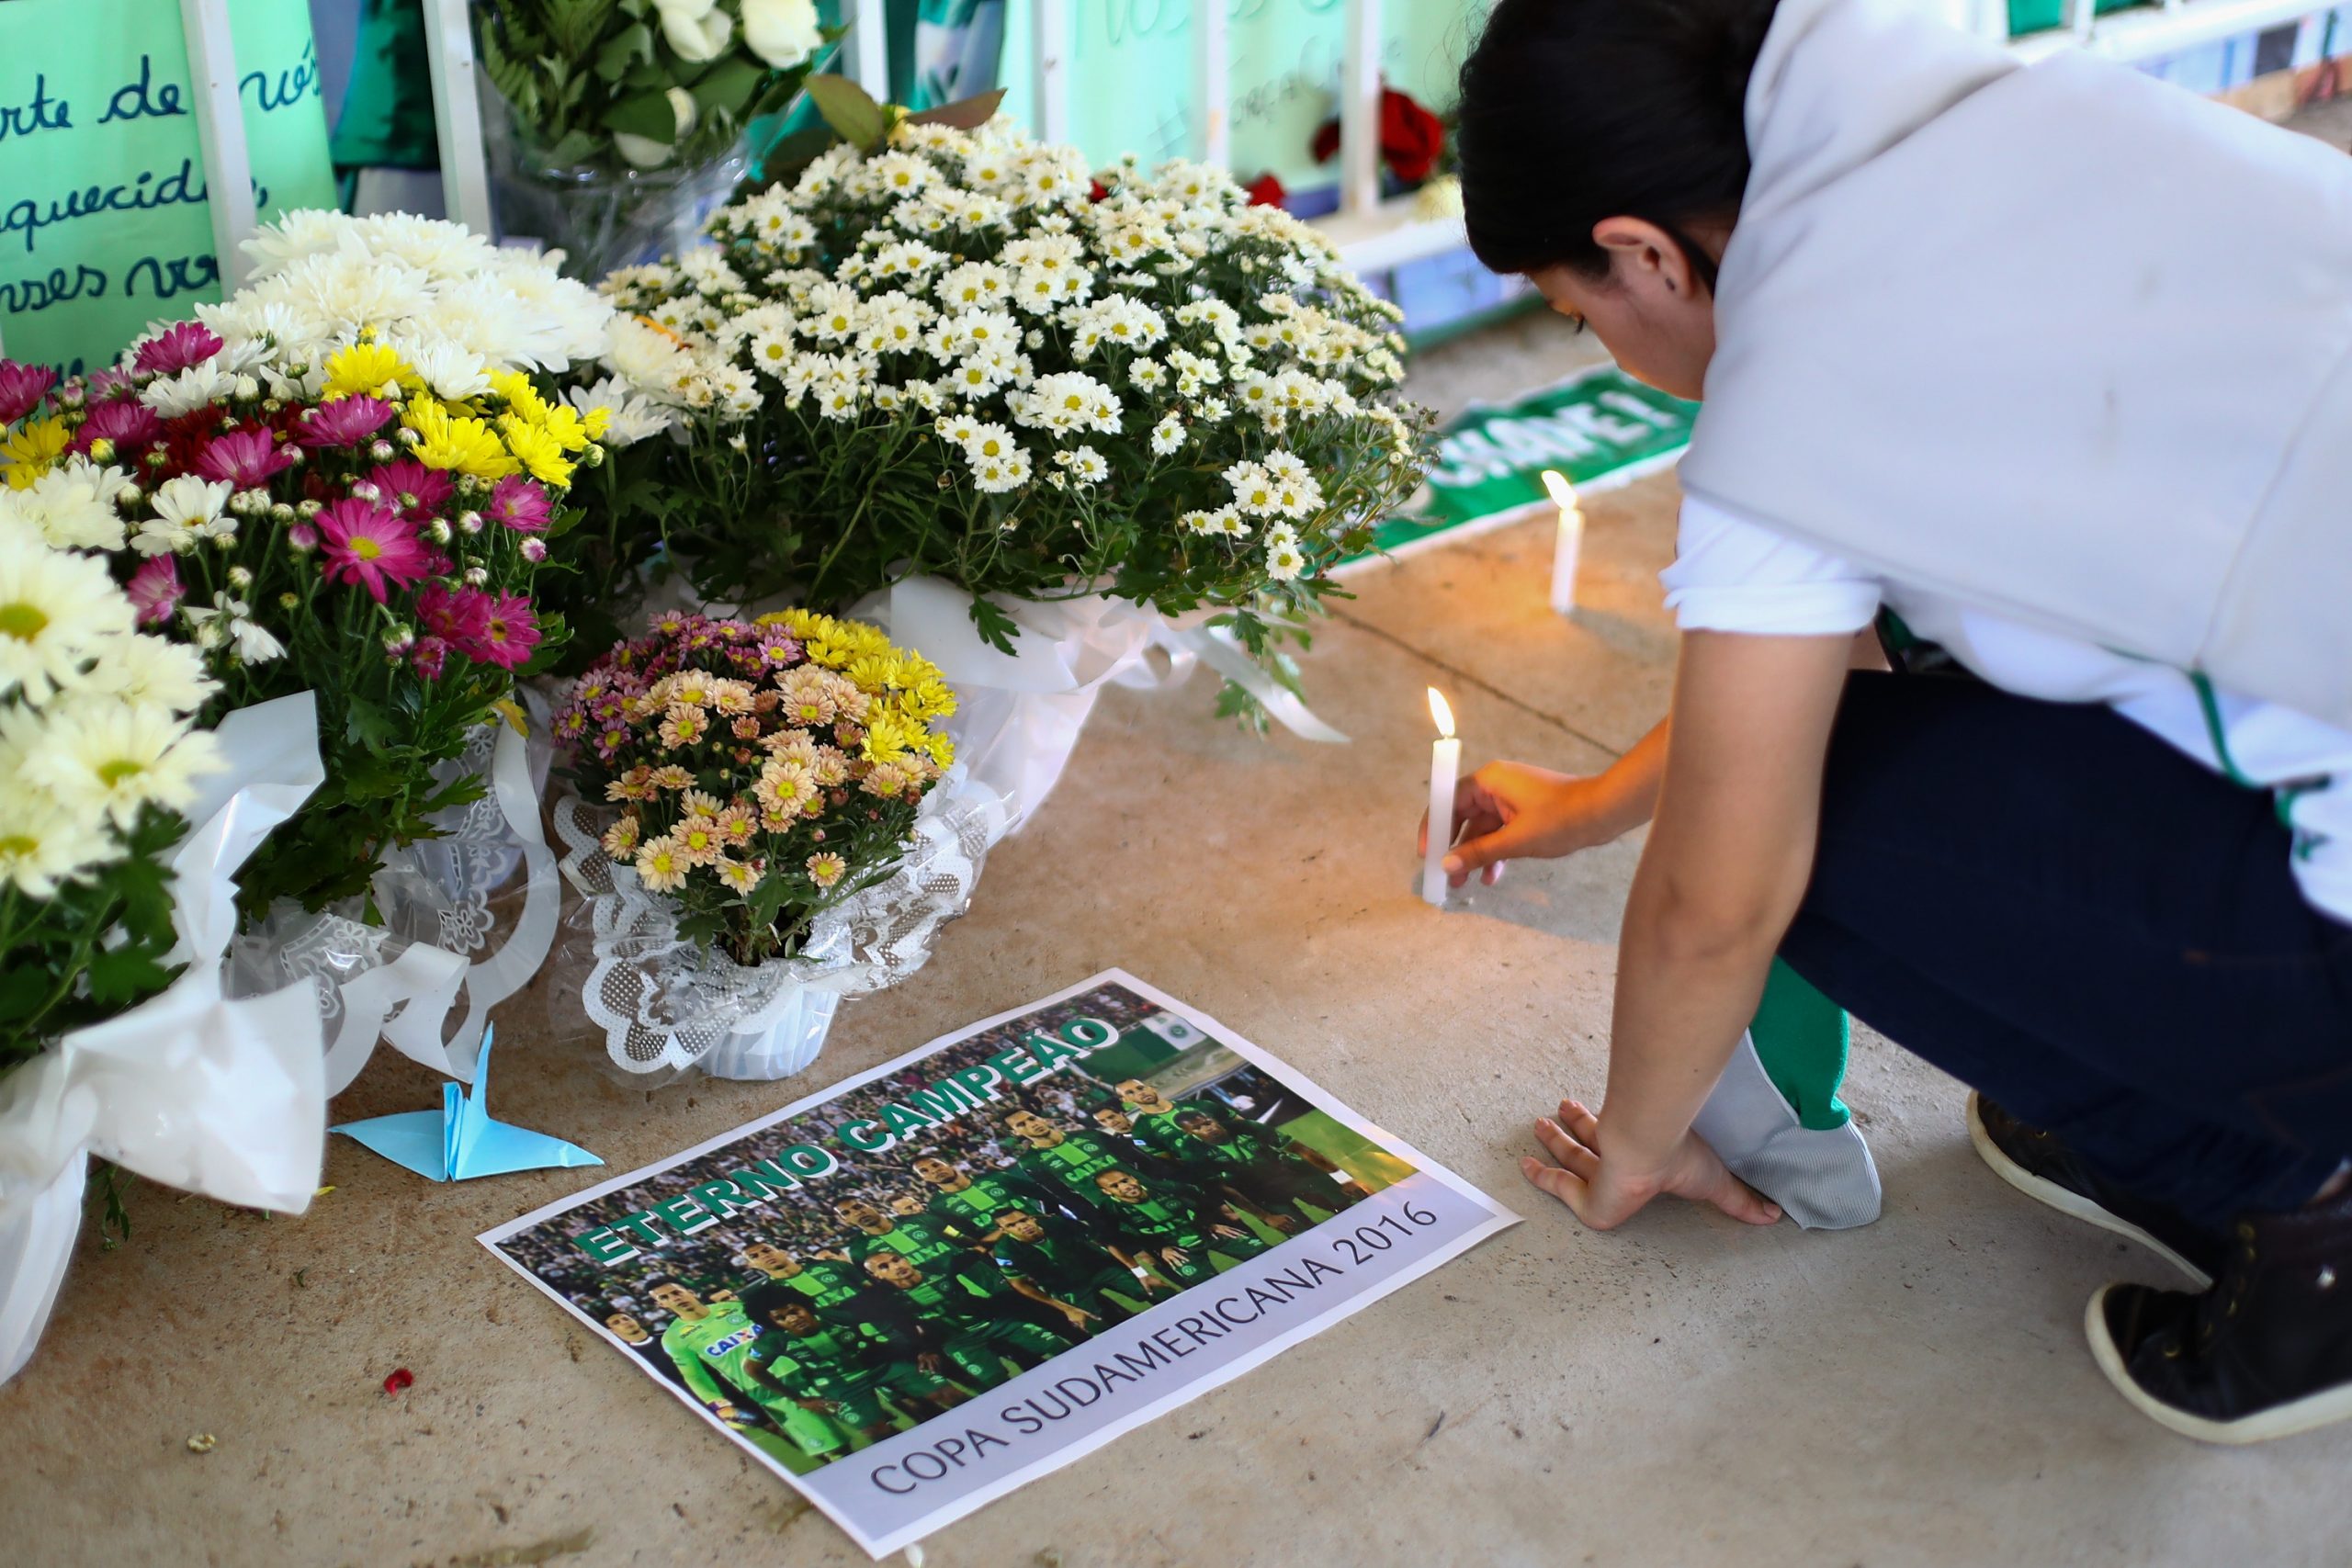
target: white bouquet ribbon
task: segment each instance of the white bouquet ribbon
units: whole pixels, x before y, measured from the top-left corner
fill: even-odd
[[[217,730],[231,771],[209,777],[188,815],[195,826],[171,854],[176,961],[187,967],[165,991],[112,1019],[74,1032],[0,1081],[0,1382],[22,1368],[45,1325],[79,1228],[88,1155],[95,1154],[153,1180],[232,1203],[299,1213],[308,1206],[322,1168],[326,1090],[318,1008],[308,986],[238,1000],[222,995],[221,957],[235,926],[235,873],[266,834],[290,815],[322,781],[312,695],[305,693],[230,714]]]
[[[983,639],[970,615],[970,592],[940,578],[908,578],[864,601],[851,615],[881,626],[897,644],[916,650],[938,667],[958,698],[958,713],[946,724],[973,778],[1007,796],[1023,823],[1035,813],[1057,783],[1103,686],[1114,682],[1139,690],[1181,683],[1199,661],[1251,693],[1278,722],[1304,739],[1329,743],[1348,739],[1272,681],[1224,632],[1205,626],[1211,612],[1172,619],[1134,601],[1097,594],[1046,602],[992,596],[991,602],[1019,627],[1013,652],[1006,653]],[[1155,647],[1168,656],[1170,668],[1163,676],[1148,660]]]
[[[420,1064],[462,1081],[471,1081],[489,1012],[529,982],[551,952],[561,904],[555,855],[543,832],[538,805],[548,750],[511,726],[494,721],[474,733],[461,757],[435,770],[443,783],[471,773],[488,775],[483,798],[444,813],[435,821],[446,836],[390,852],[374,876],[373,892],[381,924],[364,921],[358,898],[314,913],[283,902],[235,942],[232,955],[232,987],[253,992],[302,980],[315,987],[328,1027],[326,1092],[338,1093],[364,1068],[379,1038]],[[487,955],[494,924],[489,898],[520,867],[525,874],[521,909],[504,941]],[[534,706],[536,731],[546,733],[542,705],[526,693]],[[464,1004],[453,1033],[448,1016]]]

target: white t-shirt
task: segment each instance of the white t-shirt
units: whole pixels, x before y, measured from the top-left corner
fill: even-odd
[[[1882,605],[1892,609],[1917,637],[1939,646],[1989,684],[2025,696],[2059,702],[2102,702],[2199,761],[2243,784],[2271,790],[2294,837],[2293,872],[2308,901],[2333,919],[2352,925],[2352,734],[2274,705],[2238,697],[2173,668],[2139,660],[1973,610],[1951,599],[1904,587],[1696,499],[1686,498],[1681,511],[1678,559],[1661,574],[1668,606],[1682,629],[1788,636],[1852,634],[1870,625]]]

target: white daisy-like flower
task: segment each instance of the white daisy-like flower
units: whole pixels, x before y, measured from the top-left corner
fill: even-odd
[[[587,386],[567,389],[566,400],[583,415],[602,410],[608,419],[604,440],[609,446],[623,447],[664,433],[677,423],[677,416],[635,390],[617,377],[605,377]]]
[[[0,886],[12,887],[37,900],[53,897],[62,884],[123,855],[121,845],[105,831],[102,813],[78,809],[43,791],[16,782],[0,781]]]
[[[1090,446],[1082,446],[1073,450],[1058,455],[1069,459],[1068,465],[1075,480],[1087,485],[1098,484],[1110,475],[1109,464],[1097,450]]]
[[[125,542],[125,531],[117,502],[130,486],[130,479],[120,468],[98,465],[80,457],[70,457],[36,478],[30,486],[22,490],[0,488],[0,532],[17,526],[38,536],[47,544],[62,548],[120,549]]]
[[[105,657],[97,660],[87,675],[87,689],[119,702],[152,705],[180,714],[194,713],[217,689],[218,683],[208,675],[202,658],[187,644],[158,635],[140,634],[109,641]]]
[[[225,591],[215,592],[212,606],[190,606],[182,611],[192,627],[198,647],[210,649],[230,648],[240,663],[252,665],[268,662],[285,655],[285,646],[264,627],[251,618],[251,605]]]
[[[20,766],[21,776],[62,799],[86,798],[98,804],[117,828],[129,829],[148,804],[177,811],[194,800],[197,777],[224,766],[216,739],[209,732],[190,731],[185,722],[161,707],[86,695],[50,706],[40,750],[28,753]]]
[[[1007,459],[1022,450],[1012,432],[1001,424],[980,423],[972,427],[969,434],[963,438],[962,444],[967,458],[976,464],[985,461]]]
[[[236,374],[220,365],[216,357],[166,377],[159,377],[139,391],[140,400],[163,417],[173,418],[228,399],[235,387]]]
[[[25,534],[0,535],[0,698],[20,691],[29,702],[44,702],[55,690],[85,683],[85,667],[133,628],[133,607],[115,583],[103,558],[54,549]]]
[[[1244,461],[1229,466],[1222,475],[1232,491],[1235,507],[1243,513],[1254,516],[1271,515],[1276,510],[1274,483],[1261,464]]]
[[[1152,429],[1149,438],[1149,448],[1155,456],[1166,457],[1171,455],[1182,447],[1184,437],[1184,427],[1179,416],[1173,412],[1162,418]]]
[[[180,475],[159,487],[149,499],[153,516],[142,521],[130,542],[139,553],[148,556],[187,552],[200,541],[234,531],[234,522],[225,514],[234,487],[228,481],[208,481],[195,475]]]
[[[1285,526],[1269,530],[1265,542],[1268,576],[1274,581],[1291,581],[1300,576],[1307,565],[1306,558],[1300,549],[1295,534]]]

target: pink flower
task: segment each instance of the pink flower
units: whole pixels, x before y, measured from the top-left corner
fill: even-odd
[[[41,401],[55,380],[55,372],[51,367],[0,359],[0,424],[12,423],[32,412]]]
[[[379,502],[394,508],[409,522],[422,523],[438,514],[455,491],[447,473],[427,468],[413,459],[403,457],[377,467],[365,477],[378,488]],[[403,504],[402,496],[415,497],[413,504]]]
[[[370,396],[354,396],[335,400],[305,412],[300,441],[306,446],[315,447],[346,447],[359,445],[373,436],[392,414],[391,405]]]
[[[164,437],[164,427],[157,414],[144,404],[128,398],[107,400],[90,404],[85,421],[75,433],[71,449],[86,456],[94,443],[101,439],[114,443],[119,454],[125,457]]]
[[[138,612],[137,620],[142,626],[157,626],[169,622],[185,591],[178,575],[175,557],[166,554],[151,558],[133,573],[126,592]]]
[[[545,490],[535,481],[514,475],[498,479],[484,513],[517,532],[535,533],[546,531],[551,520],[551,502]]]
[[[223,346],[222,340],[198,322],[183,321],[173,325],[163,333],[140,345],[133,366],[137,371],[173,374],[209,360]]]
[[[287,536],[288,546],[299,552],[307,552],[317,547],[319,541],[319,531],[312,524],[299,522],[288,525]]]
[[[485,629],[480,640],[463,649],[471,659],[512,670],[527,661],[541,635],[528,600],[523,595],[501,595],[488,604]]]
[[[278,449],[267,429],[248,429],[220,435],[209,442],[196,462],[196,471],[207,479],[224,480],[242,490],[263,486],[270,477],[293,465],[294,457]]]
[[[473,588],[453,591],[436,581],[420,590],[415,603],[419,620],[432,637],[454,645],[472,657],[472,649],[487,637],[492,599]]]
[[[419,540],[412,525],[380,505],[348,498],[322,510],[316,518],[328,578],[362,585],[379,604],[386,601],[388,584],[405,586],[431,575],[431,554]]]
[[[437,680],[443,671],[449,650],[448,645],[438,637],[427,637],[418,640],[413,649],[411,656],[417,673],[427,681]]]

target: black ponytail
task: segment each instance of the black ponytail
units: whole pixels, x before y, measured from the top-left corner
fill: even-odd
[[[1564,265],[1592,276],[1607,271],[1607,256],[1590,237],[1596,223],[1627,215],[1657,223],[1678,241],[1710,288],[1713,264],[1684,234],[1690,223],[1730,222],[1737,214],[1750,166],[1744,116],[1745,95],[1778,0],[1499,0],[1462,72],[1457,139],[1468,240],[1482,263],[1498,273],[1527,273]]]

